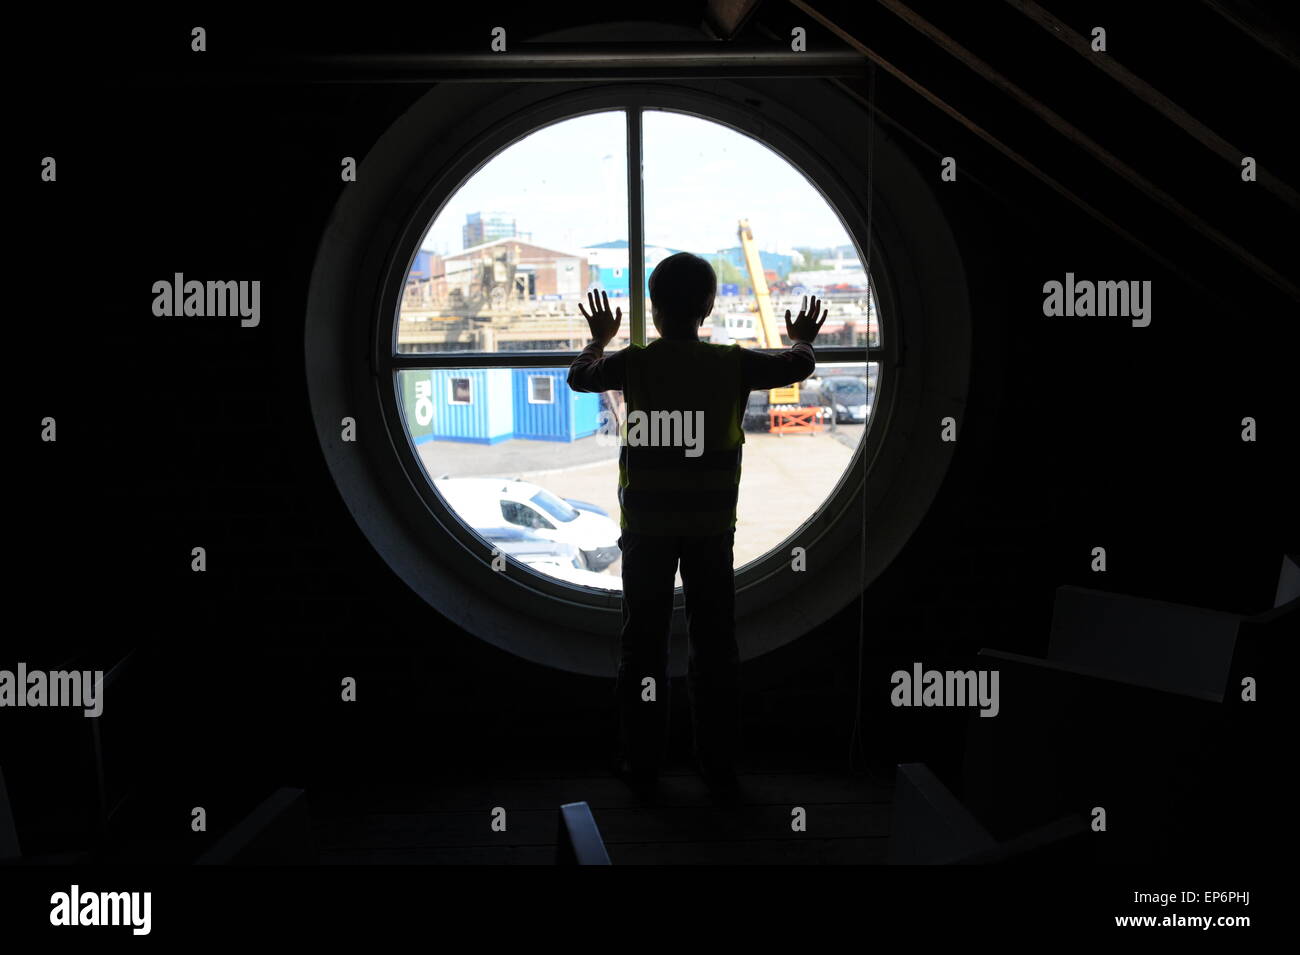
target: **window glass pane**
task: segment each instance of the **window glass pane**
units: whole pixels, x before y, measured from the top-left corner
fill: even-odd
[[[805,295],[817,294],[830,311],[817,342],[824,345],[880,345],[879,326],[874,301],[869,301],[864,258],[833,209],[805,176],[768,146],[723,124],[676,112],[649,109],[643,114],[644,208],[647,277],[661,259],[683,250],[710,260],[720,283],[713,311],[701,328],[701,338],[717,342],[737,342],[747,347],[785,347],[784,314],[787,307],[796,316]],[[763,290],[771,309],[760,308]],[[657,335],[648,321],[647,336]]]
[[[621,394],[578,395],[567,388],[564,368],[549,369],[558,401],[548,406],[523,401],[528,378],[537,376],[538,369],[481,368],[399,371],[398,388],[406,427],[428,479],[451,508],[495,549],[553,577],[604,589],[621,589],[618,537],[618,445],[600,432],[609,422],[626,420]],[[871,417],[878,385],[879,364],[822,362],[816,374],[792,393],[751,392],[744,419],[745,442],[735,553],[737,568],[765,555],[809,517],[843,473]],[[451,403],[447,381],[463,380],[483,398],[471,406]]]
[[[617,344],[625,343],[629,332],[626,267],[627,261],[626,112],[608,111],[568,119],[532,133],[497,154],[454,193],[429,227],[409,271],[399,311],[397,350],[401,353],[474,352],[581,349],[589,337],[586,322],[576,308],[590,288],[599,285],[609,293],[611,308],[622,307],[625,321]]]
[[[407,370],[398,373],[397,384],[405,425],[429,481],[458,516],[501,553],[565,581],[611,590],[621,589],[617,485],[617,442],[597,433],[603,421],[622,414],[620,395],[576,394],[567,387],[567,367],[547,369],[498,368]],[[452,404],[447,381],[467,380],[477,400],[469,405]],[[531,380],[546,377],[553,402],[530,402]]]
[[[534,375],[529,377],[530,395],[530,400],[536,403],[553,403],[553,392],[552,387],[554,379],[548,375],[538,376]]]
[[[460,368],[404,370],[396,378],[406,427],[430,482],[451,508],[496,550],[554,577],[605,589],[620,589],[617,439],[608,434],[609,423],[626,419],[622,393],[576,394],[567,387],[566,368]],[[723,125],[677,113],[649,110],[645,115],[646,275],[665,255],[686,250],[710,260],[720,283],[714,309],[701,328],[701,339],[743,346],[785,348],[784,311],[798,312],[805,294],[817,293],[831,311],[817,345],[878,345],[880,323],[855,246],[832,209],[800,173],[764,145]],[[816,372],[804,382],[749,393],[744,416],[745,441],[735,552],[737,568],[761,558],[789,537],[816,512],[842,478],[873,416],[880,373],[879,364],[839,362],[822,347]],[[563,150],[579,166],[599,153],[598,169],[581,189],[614,197],[618,216],[566,202],[533,205],[535,229],[579,235],[580,248],[591,255],[587,276],[624,308],[625,324],[611,351],[628,343],[626,238],[602,246],[594,237],[602,228],[625,237],[624,114],[604,113],[556,124],[503,151],[538,148],[534,160],[510,167],[511,176],[494,180],[481,196],[525,194],[519,183],[567,181],[541,157],[550,150]],[[556,309],[547,321],[525,309],[522,285],[519,298],[469,307],[463,294],[456,298],[472,340],[429,334],[410,350],[452,351],[463,346],[493,350],[582,347],[588,330],[576,307],[585,294],[547,301]],[[407,295],[449,295],[444,262],[443,285],[412,270]],[[446,240],[443,211],[425,244]],[[549,338],[558,321],[571,323],[571,337]],[[473,219],[475,229],[501,226],[501,216]],[[414,326],[410,311],[402,313],[403,334]],[[466,188],[493,168],[491,162]]]
[[[880,325],[860,252],[836,213],[800,171],[763,143],[722,124],[676,112],[653,110],[644,112],[644,189],[647,277],[662,258],[681,250],[710,260],[719,284],[713,308],[699,332],[702,340],[751,348],[787,348],[784,311],[797,315],[807,294],[817,294],[830,311],[815,346],[880,344]],[[878,365],[834,363],[833,356],[821,350],[815,375],[791,388],[751,391],[746,408],[744,449],[735,548],[737,568],[765,555],[812,517],[842,478],[871,418]]]

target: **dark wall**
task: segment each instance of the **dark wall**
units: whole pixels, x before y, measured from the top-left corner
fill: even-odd
[[[339,158],[361,156],[422,90],[418,85],[247,84],[192,72],[185,19],[79,30],[51,77],[38,78],[18,113],[23,213],[13,286],[25,305],[11,320],[11,397],[27,442],[40,417],[57,417],[59,442],[20,452],[14,586],[26,608],[9,626],[16,653],[32,667],[105,660],[140,649],[128,676],[134,728],[116,743],[143,756],[157,792],[219,792],[232,802],[273,785],[429,774],[452,762],[504,767],[521,751],[579,761],[604,756],[610,685],[521,662],[452,627],[398,581],[360,533],[334,487],[314,437],[303,371],[303,311],[316,245],[340,192]],[[975,320],[972,385],[956,457],[936,504],[903,554],[867,594],[863,637],[865,753],[874,761],[952,757],[956,722],[899,720],[886,704],[889,672],[916,659],[937,665],[987,646],[1031,653],[1044,651],[1054,588],[1067,582],[1242,612],[1268,606],[1281,551],[1296,544],[1294,512],[1286,512],[1295,303],[1063,143],[1042,137],[1035,159],[1144,237],[1182,273],[1165,269],[887,78],[880,79],[877,102],[925,143],[960,158],[960,182],[939,183],[936,156],[902,137],[942,199],[962,243]],[[860,608],[854,603],[818,631],[745,667],[751,752],[759,760],[790,752],[835,763],[847,753],[857,686]],[[410,11],[380,29],[355,20],[271,25],[207,16],[211,71],[278,59],[279,51],[481,46],[495,19],[423,24]],[[150,285],[178,271],[195,278],[261,279],[263,322],[253,330],[228,321],[154,319]],[[1042,283],[1070,272],[1091,279],[1152,279],[1153,325],[1042,317]],[[1268,252],[1267,209],[1257,219],[1217,188],[1190,146],[1187,166],[1164,160],[1156,177],[1165,189],[1264,229],[1242,233],[1253,248]],[[78,730],[29,724],[22,746],[5,739],[15,797],[36,804],[43,763]],[[839,12],[902,63],[925,56],[925,46],[884,14]],[[1231,121],[1261,153],[1277,145],[1270,106],[1254,98],[1233,109]],[[1188,96],[1248,90],[1252,51],[1225,39],[1215,86]],[[512,36],[591,21],[577,4],[510,14]],[[965,105],[1011,136],[1034,120],[984,91]],[[1110,114],[1066,97],[1056,108],[1094,129]],[[1028,84],[1054,61],[1029,47],[1015,63]],[[1137,109],[1125,103],[1115,140],[1145,135]],[[41,156],[58,157],[58,183],[32,182]],[[341,677],[358,678],[360,704],[339,704]],[[208,573],[190,573],[190,548],[207,547]],[[695,25],[699,5],[684,4],[664,15]],[[1242,443],[1240,419],[1256,417],[1261,440]],[[1091,548],[1107,548],[1107,574],[1089,571]],[[965,90],[955,60],[935,80]],[[781,9],[766,18],[776,32],[797,14]]]

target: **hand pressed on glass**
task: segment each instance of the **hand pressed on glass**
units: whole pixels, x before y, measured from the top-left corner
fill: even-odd
[[[588,292],[588,304],[591,310],[590,314],[579,304],[579,310],[587,321],[594,341],[604,347],[614,338],[621,324],[621,307],[611,314],[607,292],[597,292],[593,290]]]
[[[791,342],[803,342],[811,344],[824,323],[829,313],[828,310],[822,312],[819,319],[819,300],[815,297],[804,297],[804,306],[792,325],[790,318],[791,312],[788,308],[785,313],[785,319],[787,335]]]

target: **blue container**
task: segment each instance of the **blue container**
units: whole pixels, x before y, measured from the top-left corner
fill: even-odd
[[[493,444],[513,437],[511,369],[501,368],[485,369],[440,369],[401,372],[400,384],[406,425],[414,443],[437,439]]]
[[[621,267],[617,269],[609,267],[603,267],[598,270],[599,274],[594,284],[602,290],[612,296],[621,296],[625,297],[629,294],[630,284],[629,268]]]
[[[569,442],[590,436],[598,430],[601,399],[599,394],[574,393],[567,385],[567,368],[512,369],[495,368],[487,369],[440,369],[400,371],[398,385],[407,430],[416,445],[435,439],[491,444],[512,438]]]
[[[431,277],[432,253],[424,250],[418,250],[413,261],[411,271],[411,278],[423,279],[427,279]]]
[[[600,427],[600,414],[602,402],[600,394],[578,393],[571,391],[565,383],[564,387],[571,397],[571,427],[572,441],[594,435]]]
[[[599,394],[575,393],[567,385],[567,368],[553,369],[513,369],[513,413],[515,438],[571,442],[595,434],[599,422],[600,398]]]
[[[432,398],[433,390],[430,372],[426,370],[408,370],[399,372],[397,381],[400,404],[407,431],[413,442],[418,445],[432,439],[432,424],[435,408]]]

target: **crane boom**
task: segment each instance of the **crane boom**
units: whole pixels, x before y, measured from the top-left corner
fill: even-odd
[[[777,328],[769,291],[758,250],[754,242],[751,228],[747,219],[740,219],[738,231],[741,247],[757,301],[759,317],[759,346],[766,348],[780,348],[782,344],[779,329]]]

